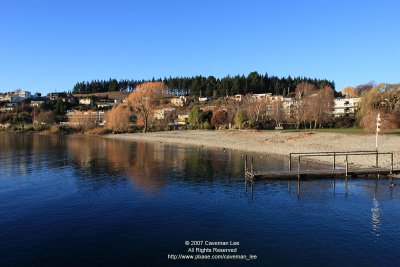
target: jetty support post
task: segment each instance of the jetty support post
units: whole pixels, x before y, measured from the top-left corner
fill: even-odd
[[[376,150],[376,168],[378,168],[378,150]]]
[[[298,182],[300,179],[300,160],[301,156],[298,156],[298,165],[297,163],[298,167],[298,172],[297,170],[298,178]]]
[[[245,170],[245,175],[247,175],[247,155],[246,153],[245,158],[244,166]]]
[[[333,152],[333,169],[337,168],[336,167],[336,152]]]
[[[289,171],[291,171],[291,163],[292,153],[290,153],[289,156]]]
[[[346,155],[346,161],[345,159],[346,163],[346,171],[345,169],[346,175],[345,173],[346,177],[347,180],[348,176],[348,155]]]
[[[391,153],[391,164],[390,175],[394,174],[393,173],[394,166],[393,153]]]
[[[251,177],[253,180],[254,176],[254,167],[253,163],[254,165],[253,156],[251,159]]]

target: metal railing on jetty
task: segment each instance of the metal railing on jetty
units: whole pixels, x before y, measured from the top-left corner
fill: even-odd
[[[289,171],[293,170],[292,169],[292,156],[297,155],[300,161],[300,157],[333,157],[333,169],[336,169],[336,158],[340,156],[346,156],[346,162],[348,162],[348,156],[358,156],[375,155],[376,163],[375,165],[378,169],[379,163],[379,155],[383,155],[390,154],[391,156],[391,168],[393,171],[393,153],[389,152],[379,152],[376,150],[371,150],[367,151],[357,151],[335,152],[312,152],[290,153],[289,156]]]
[[[301,177],[310,178],[343,177],[347,178],[351,176],[355,177],[364,175],[368,178],[368,175],[377,175],[375,176],[383,175],[390,176],[392,182],[393,174],[400,173],[400,169],[394,169],[394,160],[392,152],[379,152],[375,150],[369,151],[350,151],[338,152],[336,151],[320,152],[289,153],[289,171],[277,171],[255,172],[254,169],[254,162],[253,157],[251,157],[250,168],[248,168],[248,159],[246,154],[245,161],[245,177],[252,180],[256,178],[271,179],[290,179],[297,178],[299,181]],[[333,163],[333,169],[302,170],[301,167],[301,159],[310,158],[311,157],[332,157]],[[375,156],[375,168],[362,168],[358,167],[349,169],[349,157],[361,156]],[[379,167],[379,157],[390,155],[390,167]],[[339,157],[345,157],[345,164],[344,168],[338,168],[337,159]],[[297,158],[297,170],[292,172],[292,161],[293,157]]]

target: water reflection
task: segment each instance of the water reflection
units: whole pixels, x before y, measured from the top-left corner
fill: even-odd
[[[110,180],[117,179],[130,179],[136,188],[146,191],[154,191],[161,190],[170,182],[181,182],[195,184],[209,184],[221,180],[227,183],[227,177],[234,182],[242,177],[244,172],[243,168],[244,164],[242,154],[238,152],[225,150],[217,150],[183,146],[164,143],[132,142],[82,136],[67,138],[67,149],[69,156],[76,167],[78,176],[83,178],[94,179],[94,182],[101,182],[100,175],[108,174]],[[257,161],[259,167],[276,168],[282,165],[282,159],[273,159],[269,158],[267,162]]]
[[[59,169],[69,165],[74,168],[78,183],[83,186],[101,187],[101,184],[114,184],[129,179],[137,189],[148,191],[162,190],[169,182],[212,183],[221,178],[221,173],[230,177],[239,177],[243,172],[243,159],[239,152],[202,149],[161,143],[129,142],[120,141],[98,137],[84,136],[68,136],[64,137],[32,135],[15,135],[1,134],[0,139],[1,154],[0,162],[8,176],[15,176],[22,175],[35,171],[49,169]]]

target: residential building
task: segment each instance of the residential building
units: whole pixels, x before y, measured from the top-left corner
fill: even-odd
[[[187,98],[184,96],[180,96],[176,98],[172,98],[171,101],[171,103],[175,106],[180,107],[185,106],[187,103]]]
[[[154,111],[154,119],[161,120],[170,118],[171,119],[172,119],[172,115],[175,110],[175,108],[164,108],[162,109],[158,109]]]
[[[42,100],[33,100],[30,102],[30,106],[33,107],[39,107],[46,101]]]
[[[66,115],[68,119],[69,125],[74,126],[87,126],[100,125],[104,125],[105,123],[105,112],[103,111],[87,111],[69,110]]]
[[[185,125],[189,124],[189,113],[185,112],[187,113],[182,113],[178,114],[178,119],[177,117],[176,124],[179,125]]]
[[[82,105],[86,105],[90,106],[88,105],[93,105],[93,99],[89,98],[83,98],[79,99],[79,104]]]
[[[294,99],[289,97],[283,97],[282,100],[283,109],[285,114],[285,117],[288,118],[292,117],[293,113]]]
[[[334,107],[333,114],[336,118],[337,117],[348,115],[354,115],[357,110],[358,110],[361,99],[362,98],[358,97],[356,98],[338,98],[334,99]]]
[[[277,101],[283,101],[284,99],[284,97],[280,95],[273,96],[270,94],[268,95],[266,96],[268,97],[266,97],[268,101],[272,102]]]
[[[27,99],[32,97],[31,93],[29,91],[25,91],[20,89],[18,89],[12,93],[16,96],[17,96],[23,100],[23,99]]]
[[[63,92],[52,92],[47,95],[49,99],[53,101],[58,101],[56,100],[62,99],[65,103],[65,99],[68,97],[67,93]]]
[[[17,89],[17,90],[3,94],[0,97],[0,101],[3,101],[17,103],[33,97],[38,97],[38,95],[37,94],[33,95],[29,91],[25,91],[21,89]]]
[[[99,108],[108,109],[106,108],[111,108],[122,102],[121,100],[102,100],[104,99],[101,100],[97,102],[96,103],[97,107]]]
[[[207,102],[212,100],[212,98],[210,97],[199,97],[198,100],[200,102]]]
[[[243,97],[241,94],[237,94],[235,95],[234,96],[234,100],[240,102],[241,102]]]
[[[271,96],[273,94],[269,93],[263,93],[261,94],[253,94],[252,96],[254,99],[261,100],[265,99]]]
[[[0,112],[15,112],[17,104],[15,103],[7,103],[2,107],[0,108]]]

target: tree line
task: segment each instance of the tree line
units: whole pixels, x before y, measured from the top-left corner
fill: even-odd
[[[213,109],[200,108],[200,103],[194,103],[185,110],[189,110],[189,125],[195,128],[212,129],[231,128],[232,124],[239,129],[244,128],[266,129],[272,126],[281,126],[281,122],[288,122],[294,124],[298,130],[301,125],[315,129],[332,120],[332,115],[334,95],[333,90],[330,86],[325,86],[318,90],[313,84],[304,82],[297,85],[295,91],[295,101],[289,103],[290,107],[284,107],[282,95],[273,99],[265,98],[258,99],[249,94],[245,95],[241,101],[231,98],[220,98],[212,101]],[[114,132],[122,132],[127,131],[132,112],[138,123],[140,121],[143,125],[143,132],[145,132],[159,120],[155,118],[154,112],[171,104],[165,101],[167,86],[161,82],[146,82],[138,86],[128,97],[126,103],[115,107],[107,113],[106,127]],[[165,127],[169,124],[173,118],[169,117],[164,120]]]
[[[321,89],[328,86],[335,90],[335,82],[324,79],[320,79],[303,77],[293,77],[289,76],[280,78],[276,76],[269,76],[267,73],[263,75],[257,72],[252,72],[247,75],[226,76],[222,78],[217,78],[213,76],[206,77],[201,75],[190,77],[174,77],[145,80],[119,80],[114,79],[85,81],[76,83],[73,89],[73,93],[77,94],[109,92],[116,91],[123,91],[128,92],[132,91],[140,84],[147,82],[163,82],[167,87],[167,93],[174,95],[188,95],[196,97],[212,97],[216,98],[229,95],[254,93],[252,94],[263,93],[271,93],[275,95],[293,95],[298,84],[303,83],[313,84],[316,88]]]

